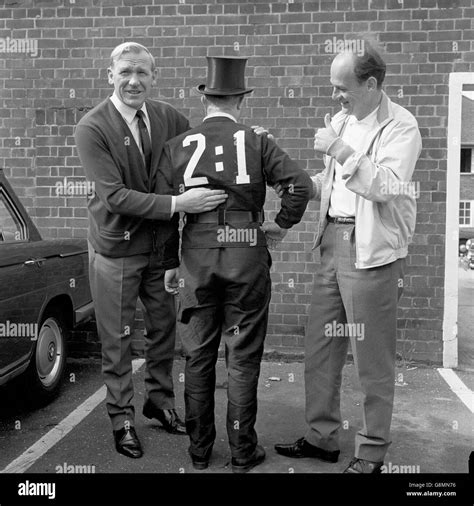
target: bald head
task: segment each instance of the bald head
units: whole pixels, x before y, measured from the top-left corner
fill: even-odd
[[[377,81],[377,87],[381,88],[383,82],[385,77],[386,69],[386,64],[378,52],[371,45],[367,45],[362,55],[359,55],[353,52],[343,52],[338,54],[333,61],[333,65],[344,66],[353,71],[359,83],[365,81],[370,77],[374,77]]]
[[[362,119],[375,109],[379,103],[381,98],[381,86],[385,73],[385,65],[380,57],[379,57],[383,67],[383,75],[379,72],[381,65],[372,65],[373,61],[372,56],[365,53],[362,57],[352,52],[342,52],[335,57],[331,65],[331,75],[330,79],[333,87],[333,92],[332,96],[333,100],[338,101],[344,113],[354,115],[358,120]]]
[[[350,52],[342,52],[337,54],[333,61],[331,65],[331,76],[336,73],[341,79],[345,79],[349,80],[352,79],[356,80],[356,78],[354,70],[356,61],[356,57],[354,53]]]

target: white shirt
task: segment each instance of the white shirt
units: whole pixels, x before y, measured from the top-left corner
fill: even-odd
[[[228,113],[222,112],[215,112],[210,114],[209,114],[202,120],[204,121],[209,118],[218,117],[226,117],[234,121],[234,122],[238,122],[237,121],[235,118],[235,117]]]
[[[378,127],[377,114],[379,107],[378,107],[361,120],[357,120],[355,116],[351,115],[348,120],[341,138],[357,152],[365,152],[368,146],[368,143]],[[356,194],[346,188],[346,181],[342,179],[342,166],[337,162],[335,162],[335,174],[332,188],[328,213],[330,216],[345,217],[355,217],[355,206]]]
[[[141,144],[140,134],[138,124],[138,118],[136,115],[137,110],[123,103],[114,92],[110,99],[127,124],[140,151],[144,159],[144,156]],[[148,131],[148,135],[150,136],[150,143],[151,141],[151,125],[145,104],[144,102],[141,108],[144,114],[144,121]],[[176,197],[172,195],[171,210],[171,216],[175,213]]]
[[[127,124],[132,133],[134,139],[143,157],[143,155],[138,124],[138,117],[136,116],[137,110],[129,106],[122,102],[115,93],[110,97],[110,99]],[[151,141],[151,129],[150,120],[146,109],[146,105],[144,102],[141,108],[144,114],[144,121],[148,131],[148,135],[150,136],[150,143]]]

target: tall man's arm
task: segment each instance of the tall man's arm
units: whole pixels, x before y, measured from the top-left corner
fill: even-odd
[[[171,219],[172,195],[166,195],[140,192],[126,187],[123,181],[117,164],[114,160],[103,136],[99,129],[91,125],[84,125],[78,124],[75,135],[76,145],[81,162],[88,180],[94,183],[94,188],[97,195],[111,213],[157,220],[167,220]],[[183,211],[196,213],[211,210],[228,198],[223,190],[212,190],[200,188],[192,189],[177,197],[175,211]]]
[[[98,128],[92,125],[79,123],[76,128],[75,139],[79,156],[87,178],[94,184],[94,191],[110,213],[141,217],[149,219],[164,220],[169,220],[171,216],[171,195],[158,195],[141,192],[127,188],[124,183],[117,163],[114,159],[103,135]]]

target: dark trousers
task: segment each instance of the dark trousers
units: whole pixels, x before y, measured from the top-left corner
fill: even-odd
[[[225,354],[228,376],[227,430],[232,456],[236,458],[247,458],[252,454],[257,443],[257,436],[254,428],[257,412],[257,388],[267,324],[271,287],[269,268],[271,259],[266,248],[258,247],[242,248],[188,249],[183,251],[180,274],[183,284],[180,288],[180,308],[178,314],[178,328],[186,356],[185,377],[185,390],[186,426],[190,439],[190,450],[195,455],[203,457],[209,454],[213,446],[216,435],[214,420],[214,397],[216,377],[215,368],[221,336],[225,342]]]
[[[145,374],[145,400],[162,409],[174,409],[174,398],[172,372],[175,342],[175,312],[174,297],[164,290],[164,273],[159,257],[154,253],[117,258],[104,256],[98,253],[89,244],[89,270],[91,290],[94,303],[97,326],[102,348],[102,370],[107,390],[106,405],[114,430],[122,429],[126,423],[134,426],[134,419],[131,342],[133,335],[137,301],[139,296],[145,308],[144,315],[146,331],[145,342],[146,369]]]
[[[369,269],[355,269],[356,260],[354,226],[329,223],[324,233],[321,246],[321,264],[316,271],[305,341],[305,370],[306,418],[309,428],[305,438],[309,443],[328,450],[339,450],[338,434],[341,426],[340,395],[342,371],[347,355],[348,345],[350,341],[362,392],[363,428],[356,433],[355,457],[373,461],[382,461],[390,443],[390,427],[394,400],[397,323],[397,304],[402,292],[404,259],[400,259],[389,264]]]

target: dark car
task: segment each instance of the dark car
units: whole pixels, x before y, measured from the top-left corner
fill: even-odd
[[[43,239],[7,180],[2,169],[0,169],[0,386],[21,374],[27,388],[28,397],[38,403],[49,402],[59,391],[66,364],[68,335],[77,325],[93,317],[93,307],[89,284],[87,243],[85,239]]]

